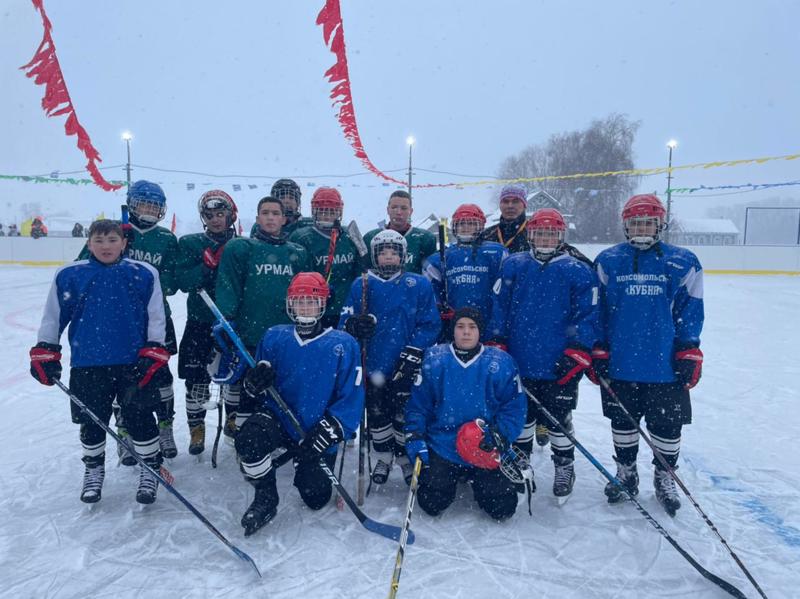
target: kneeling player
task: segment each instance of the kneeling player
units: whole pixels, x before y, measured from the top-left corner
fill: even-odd
[[[288,288],[286,309],[294,325],[276,325],[267,330],[256,351],[257,366],[246,373],[242,389],[258,407],[242,426],[235,443],[245,478],[255,489],[255,498],[240,521],[248,537],[274,518],[279,500],[271,453],[280,447],[294,452],[294,484],[304,502],[312,509],[321,509],[332,497],[332,485],[320,466],[321,457],[332,467],[336,453],[336,444],[345,439],[353,437],[364,408],[364,396],[358,344],[349,334],[321,326],[329,290],[321,274],[308,272],[295,275]],[[302,439],[290,419],[266,392],[272,384],[297,418],[305,434]]]
[[[58,270],[48,297],[38,335],[38,343],[30,351],[31,373],[41,384],[50,385],[61,376],[59,337],[68,324],[71,353],[70,390],[100,419],[108,425],[114,400],[118,399],[125,422],[136,452],[154,469],[158,471],[162,458],[159,445],[159,431],[153,411],[162,399],[158,387],[163,386],[169,354],[165,346],[165,311],[158,273],[151,265],[122,257],[126,242],[120,223],[109,220],[99,220],[90,225],[88,242],[89,259],[76,261]],[[85,467],[81,501],[92,504],[100,500],[104,475],[106,432],[72,404],[72,421],[79,425]],[[141,467],[136,501],[146,504],[155,502],[158,481],[150,471]]]
[[[520,435],[525,422],[527,405],[514,360],[500,349],[483,346],[479,341],[483,326],[481,313],[473,308],[461,308],[454,313],[454,343],[438,345],[426,351],[421,377],[415,385],[405,413],[406,448],[411,462],[419,457],[425,466],[420,475],[418,497],[419,506],[430,515],[438,515],[452,503],[456,495],[458,481],[465,474],[471,481],[475,500],[481,508],[497,521],[507,519],[516,512],[517,494],[514,484],[501,473],[498,445],[507,446]]]

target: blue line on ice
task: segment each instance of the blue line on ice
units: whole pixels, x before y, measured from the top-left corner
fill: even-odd
[[[800,530],[788,524],[758,497],[752,494],[738,481],[732,477],[715,474],[705,468],[697,458],[689,458],[684,456],[684,460],[699,472],[708,476],[714,486],[731,493],[750,495],[737,501],[738,505],[742,506],[754,515],[757,521],[763,524],[779,537],[787,546],[800,548]]]

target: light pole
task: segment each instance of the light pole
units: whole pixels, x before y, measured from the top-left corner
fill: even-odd
[[[127,131],[124,131],[121,136],[122,140],[124,140],[126,144],[127,152],[126,174],[128,190],[130,188],[131,180],[131,159],[130,142],[133,137],[131,132]]]
[[[412,150],[415,143],[415,139],[413,136],[409,135],[406,140],[409,150],[408,175],[408,193],[410,197],[412,193]]]
[[[672,188],[671,190],[672,168],[672,158],[673,150],[677,147],[678,143],[676,140],[672,139],[667,142],[667,146],[669,150],[668,160],[667,196],[666,225],[667,225],[666,232],[666,241],[670,242],[671,210],[671,196]]]

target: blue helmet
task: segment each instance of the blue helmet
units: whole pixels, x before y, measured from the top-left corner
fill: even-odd
[[[127,204],[131,213],[143,224],[154,225],[164,218],[166,211],[166,197],[163,190],[158,184],[144,180],[140,180],[131,184],[127,193]]]

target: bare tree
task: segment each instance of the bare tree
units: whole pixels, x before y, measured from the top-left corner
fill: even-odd
[[[632,145],[641,122],[630,121],[625,115],[612,114],[602,119],[594,120],[586,129],[551,135],[546,144],[529,146],[516,155],[506,158],[501,164],[498,174],[499,178],[528,178],[627,170],[634,169]],[[526,184],[528,191],[544,190],[557,199],[576,228],[570,239],[579,242],[608,242],[620,240],[622,235],[619,212],[621,204],[637,188],[638,178],[630,176],[607,176],[600,177],[548,180]]]

